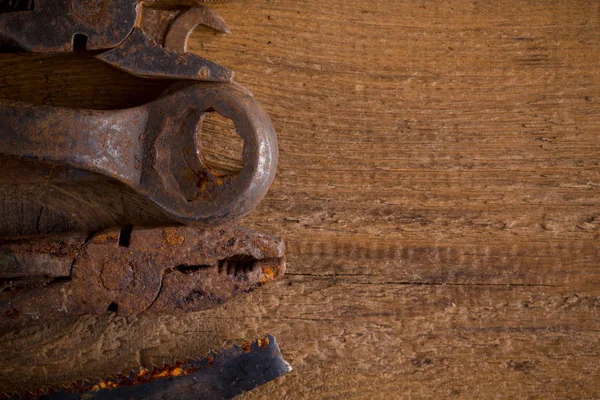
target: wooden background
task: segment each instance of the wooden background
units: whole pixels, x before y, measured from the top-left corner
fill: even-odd
[[[190,48],[237,71],[237,80],[249,88],[270,114],[280,139],[280,164],[276,181],[263,203],[243,223],[287,238],[289,269],[285,279],[214,311],[175,316],[83,317],[7,335],[0,339],[0,388],[10,390],[110,374],[179,358],[272,332],[295,371],[243,397],[247,399],[346,398],[600,398],[600,207],[600,67],[600,2],[591,0],[424,1],[260,0],[214,6],[230,24],[233,35],[217,36],[197,33]],[[138,80],[88,58],[0,57],[0,95],[39,103],[103,107],[140,103],[159,90],[160,83]],[[3,211],[5,226],[28,225],[28,214],[35,213],[38,230],[68,229],[72,223],[52,209],[21,198]],[[19,196],[5,189],[2,196],[13,199]]]

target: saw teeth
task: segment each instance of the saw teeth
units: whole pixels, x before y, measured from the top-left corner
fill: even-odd
[[[36,398],[43,395],[54,394],[63,392],[72,393],[84,393],[90,391],[95,391],[116,388],[121,386],[141,384],[154,381],[160,379],[192,374],[203,368],[211,368],[219,359],[228,357],[242,352],[246,353],[251,351],[254,344],[258,349],[266,348],[270,342],[268,335],[264,338],[258,339],[252,342],[245,342],[240,346],[236,344],[228,348],[221,348],[219,351],[211,350],[204,356],[199,354],[197,357],[186,357],[184,361],[178,359],[172,363],[162,362],[162,367],[154,366],[147,368],[142,367],[137,371],[131,370],[128,375],[120,373],[113,376],[109,376],[103,379],[73,381],[69,386],[49,387],[33,391],[27,390],[23,392],[25,398],[31,397]],[[0,395],[0,400],[7,399],[22,399],[23,397],[17,392],[11,394],[5,393]]]

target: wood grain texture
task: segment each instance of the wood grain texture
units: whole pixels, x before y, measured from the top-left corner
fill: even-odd
[[[259,208],[243,223],[285,237],[288,243],[288,274],[283,280],[214,311],[175,316],[83,317],[4,336],[0,345],[0,387],[9,390],[109,374],[200,353],[216,346],[273,333],[295,372],[242,397],[247,399],[342,398],[600,398],[600,209],[600,68],[600,2],[589,0],[547,1],[320,1],[258,0],[214,6],[230,24],[233,35],[217,36],[198,31],[190,48],[235,70],[238,81],[250,89],[272,117],[280,142],[280,164],[275,184]],[[77,104],[102,108],[139,104],[161,91],[161,83],[138,80],[86,58],[4,57],[0,60],[0,95],[48,104]],[[4,190],[1,197],[14,203],[3,210],[4,225],[27,232],[72,229],[87,224]]]

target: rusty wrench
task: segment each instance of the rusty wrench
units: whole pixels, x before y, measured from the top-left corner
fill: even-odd
[[[233,71],[193,53],[187,53],[187,41],[194,28],[199,25],[204,25],[221,32],[229,33],[229,28],[221,16],[212,9],[199,5],[203,0],[13,0],[0,1],[0,51],[24,51],[38,53],[56,53],[86,50],[98,52],[97,58],[134,75],[148,78],[177,79],[229,82],[233,80]]]
[[[110,111],[84,110],[45,106],[0,100],[0,156],[41,161],[98,173],[120,181],[154,203],[168,215],[181,222],[212,225],[221,224],[244,216],[254,209],[266,193],[275,176],[278,154],[275,132],[268,116],[254,99],[244,90],[233,84],[203,83],[199,84],[176,84],[155,101],[133,108]],[[213,111],[232,120],[238,133],[244,139],[242,172],[235,176],[216,176],[202,160],[200,133],[203,120],[207,113]]]

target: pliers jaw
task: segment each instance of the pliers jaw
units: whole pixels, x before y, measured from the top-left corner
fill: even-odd
[[[224,33],[229,33],[229,28],[221,16],[212,9],[199,5],[199,1],[85,0],[19,0],[10,7],[0,7],[0,52],[23,51],[37,53],[55,53],[79,51],[98,51],[97,58],[127,72],[140,77],[161,79],[179,79],[222,82],[233,81],[233,72],[229,69],[187,51],[187,43],[193,29],[201,24]]]
[[[88,239],[79,234],[61,235],[39,239],[23,238],[0,241],[0,256],[4,262],[0,267],[0,312],[4,317],[0,322],[0,334],[37,322],[50,322],[61,317],[112,312],[125,316],[136,315],[143,312],[174,313],[206,310],[217,307],[241,294],[249,293],[284,274],[286,266],[284,242],[278,237],[262,234],[246,228],[228,226],[211,229],[204,229],[183,227],[112,231],[102,232]]]

